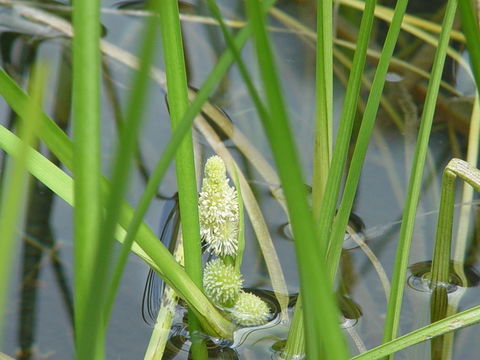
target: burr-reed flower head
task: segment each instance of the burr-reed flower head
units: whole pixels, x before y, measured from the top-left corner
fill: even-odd
[[[206,294],[215,304],[228,307],[233,305],[237,299],[241,290],[243,282],[240,272],[235,269],[232,265],[225,265],[220,258],[207,262],[204,271],[204,276],[203,280],[205,292]]]
[[[255,326],[262,325],[266,323],[270,317],[270,311],[266,303],[262,299],[255,295],[251,293],[241,292],[234,306],[231,310],[231,314],[230,315],[233,321],[240,325],[247,326]]]
[[[222,256],[235,255],[238,247],[238,237],[239,215],[237,194],[235,188],[231,187],[226,176],[226,171],[224,161],[218,156],[212,156],[207,161],[205,168],[205,174],[199,199],[199,211],[201,234],[208,246],[208,251],[218,256]]]

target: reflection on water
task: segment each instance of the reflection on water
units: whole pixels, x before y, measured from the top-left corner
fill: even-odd
[[[350,223],[351,232],[346,235],[336,294],[342,311],[342,323],[353,354],[380,344],[386,304],[385,293],[389,283],[380,283],[378,268],[383,268],[388,277],[392,271],[409,166],[418,121],[416,112],[423,102],[426,84],[393,63],[385,96],[394,113],[382,108],[373,140],[368,153]],[[36,182],[31,184],[19,269],[10,299],[5,351],[22,359],[37,358],[65,359],[71,357],[73,345],[71,283],[71,210]],[[10,7],[1,7],[0,12],[0,45],[2,65],[20,83],[27,86],[30,65],[38,58],[50,60],[52,68],[46,111],[69,131],[67,123],[70,116],[70,42],[51,28],[23,17]],[[314,106],[314,44],[309,37],[292,30],[278,18],[271,17],[272,37],[277,47],[278,61],[306,180],[311,178]],[[429,287],[423,280],[428,272],[438,206],[440,171],[454,151],[463,151],[470,107],[464,107],[452,111],[449,102],[438,115],[430,145],[431,150],[410,260],[412,274],[409,283]],[[139,308],[148,324],[155,322],[163,284],[139,259],[131,256],[109,330],[107,358],[141,359],[152,329],[142,321]],[[278,185],[265,178],[246,155],[226,132],[217,127],[222,139],[240,165],[254,192],[265,217],[283,268],[289,292],[296,295],[299,289],[293,243],[290,230],[285,212],[269,191]],[[271,156],[251,101],[236,69],[233,65],[211,98],[212,105],[218,105],[236,134],[245,134],[250,144],[271,164]],[[128,200],[135,205],[170,133],[167,108],[163,100],[164,89],[152,80],[151,87],[153,100],[147,107],[148,116],[142,136]],[[288,325],[275,318],[263,327],[238,329],[233,344],[210,338],[208,342],[210,357],[220,359],[265,359],[277,356],[288,333]],[[182,17],[191,88],[200,87],[224,46],[218,27],[204,23],[205,18]],[[105,93],[102,112],[104,137],[103,152],[107,164],[121,126],[123,104],[128,95],[128,85],[133,71],[117,60],[105,56],[103,65]],[[174,171],[170,171],[146,219],[165,244],[173,250],[178,229],[178,215],[176,211]],[[103,22],[106,40],[128,51],[136,52],[142,16],[138,13],[111,13],[111,2],[104,2]],[[247,286],[271,301],[271,309],[278,309],[264,261],[260,255],[253,230],[247,218],[246,231],[247,246],[243,269]],[[469,261],[463,267],[468,283],[461,298],[460,309],[478,304],[478,235],[470,231]],[[429,309],[418,310],[422,294],[410,290],[404,304],[400,332],[405,333],[428,323]],[[188,359],[189,343],[185,325],[180,321],[172,330],[165,358]],[[474,327],[458,332],[454,359],[476,359],[478,345]],[[296,16],[303,13],[305,26],[314,27],[312,2],[283,1],[278,8]],[[342,78],[349,72],[336,61],[335,114],[339,113],[342,102]],[[220,4],[230,19],[243,19],[240,1],[225,1]],[[340,13],[338,35],[346,39],[355,39],[345,13]],[[183,3],[183,9],[190,14],[209,17],[200,0]],[[199,158],[204,159],[211,150],[202,134],[196,130]],[[143,8],[143,1],[123,1],[116,8],[132,10]],[[2,123],[13,127],[15,118],[2,104]],[[404,51],[417,64],[416,52],[422,45],[416,43]],[[358,239],[379,259],[375,268]],[[391,117],[396,115],[405,126],[399,129]],[[406,106],[397,102],[405,93],[409,95]],[[244,53],[246,60],[251,60],[251,48],[248,44]],[[297,296],[290,295],[289,312],[295,303]],[[336,50],[348,58],[349,52],[337,46]],[[177,319],[182,319],[182,307],[178,306]],[[478,206],[478,200],[465,205],[470,208]],[[446,89],[442,96],[449,99],[451,95]],[[403,43],[412,43],[407,36]],[[448,137],[444,128],[451,129]],[[6,166],[2,156],[2,170]]]
[[[73,330],[73,304],[70,284],[66,277],[63,262],[50,226],[50,220],[53,197],[52,192],[36,180],[31,183],[27,212],[23,249],[19,311],[19,319],[18,338],[19,350],[16,355],[20,359],[31,359],[35,353],[33,349],[37,340],[38,296],[41,272],[45,268],[46,262],[51,264],[55,277],[57,288],[63,298],[66,314]]]
[[[280,318],[279,316],[280,308],[275,296],[271,291],[252,289],[244,289],[245,291],[256,295],[266,302],[270,309],[271,317],[267,323],[261,326],[243,327],[238,328],[235,332],[233,341],[224,339],[213,338],[203,335],[210,359],[239,359],[239,352],[241,353],[243,348],[254,347],[257,342],[270,338],[273,329],[280,324]],[[179,324],[174,322],[166,348],[165,359],[183,359],[190,358],[190,351],[191,343],[186,321],[187,315],[185,307],[179,305],[175,318],[182,320]]]
[[[455,292],[460,287],[474,287],[478,285],[480,280],[480,276],[479,275],[473,266],[465,264],[461,264],[451,261],[450,266],[450,281],[446,284],[440,284],[447,289],[447,293]],[[411,273],[411,275],[408,280],[408,284],[414,289],[419,291],[428,292],[432,292],[430,278],[432,265],[432,261],[425,261],[410,265],[409,269]],[[463,274],[465,277],[465,283],[455,271],[456,267],[463,265]]]
[[[142,297],[142,317],[145,322],[150,325],[154,325],[161,303],[161,299],[165,285],[159,276],[153,269],[149,269]],[[176,193],[172,198],[172,200],[167,200],[162,211],[162,216],[160,220],[160,239],[165,246],[173,253],[176,246],[176,242],[178,238],[179,226],[179,212],[178,197]]]

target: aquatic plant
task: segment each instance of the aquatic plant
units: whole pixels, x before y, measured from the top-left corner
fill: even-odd
[[[477,84],[480,80],[480,40],[478,24],[471,0],[458,0],[464,34],[451,31],[457,0],[449,0],[443,10],[444,20],[441,25],[410,16],[404,17],[407,1],[397,1],[395,10],[379,6],[374,1],[338,0],[342,5],[362,9],[358,38],[348,44],[354,55],[336,141],[332,137],[333,100],[332,75],[335,69],[333,44],[347,44],[332,38],[333,12],[331,1],[317,1],[317,65],[316,124],[314,134],[315,150],[312,184],[312,203],[308,201],[304,178],[282,90],[284,86],[276,69],[275,55],[267,31],[265,13],[269,11],[292,26],[293,32],[309,37],[310,32],[284,14],[279,16],[278,9],[269,9],[275,1],[246,0],[248,21],[234,38],[220,12],[215,10],[228,47],[198,93],[188,87],[177,1],[152,1],[149,6],[156,16],[148,17],[139,58],[124,56],[123,64],[138,68],[127,103],[125,119],[108,181],[101,173],[100,92],[100,60],[102,51],[109,55],[122,53],[101,39],[99,1],[85,1],[73,3],[74,30],[63,20],[27,5],[14,8],[26,18],[52,25],[67,39],[74,34],[73,89],[74,127],[72,140],[42,110],[38,99],[40,82],[29,88],[30,96],[26,95],[5,71],[0,70],[0,93],[19,117],[28,136],[18,137],[4,126],[0,126],[0,147],[17,162],[7,179],[20,179],[2,183],[1,223],[2,239],[0,282],[0,338],[8,283],[8,269],[15,238],[13,230],[18,217],[24,168],[74,207],[75,351],[78,359],[103,359],[107,326],[128,253],[131,249],[145,260],[186,303],[189,310],[188,324],[191,335],[202,332],[215,337],[232,338],[236,323],[247,326],[262,324],[270,318],[268,306],[254,295],[241,291],[242,277],[231,263],[238,251],[239,217],[238,195],[228,182],[225,166],[218,156],[207,161],[202,189],[198,200],[190,127],[205,102],[235,59],[263,125],[278,172],[270,170],[270,164],[232,130],[230,138],[264,179],[272,193],[285,210],[292,229],[299,269],[302,307],[294,316],[298,321],[288,337],[296,356],[305,352],[309,358],[344,359],[350,356],[337,320],[339,314],[334,292],[343,240],[381,98],[386,76],[395,59],[391,59],[400,29],[414,29],[419,38],[428,39],[437,48],[425,95],[418,142],[413,162],[402,222],[382,345],[359,354],[355,359],[373,359],[388,355],[414,344],[480,321],[478,306],[441,320],[433,317],[434,323],[397,338],[409,254],[434,111],[440,98],[439,93],[446,54],[456,55],[448,45],[450,36],[467,43]],[[137,137],[147,94],[148,80],[151,74],[167,93],[173,133],[135,210],[124,202],[130,166],[136,153]],[[185,262],[182,267],[142,220],[174,156],[176,161]],[[381,16],[390,26],[377,67],[355,141],[351,137],[358,106],[362,108],[359,96],[367,55],[374,16]],[[453,175],[448,172],[450,187],[444,190],[437,244],[433,280],[442,284],[447,278],[452,221]],[[258,90],[243,59],[241,48],[251,35],[253,39],[263,89]],[[33,148],[34,119],[40,119],[39,140],[60,160],[61,168]],[[151,68],[158,27],[161,31],[166,75]],[[219,258],[207,262],[202,280],[200,237],[206,242],[208,252]],[[193,358],[203,358],[206,350],[194,342]],[[125,242],[119,256],[113,250],[113,237]],[[275,252],[262,247],[265,257],[275,258]],[[247,188],[248,182],[240,172],[238,183]],[[439,40],[425,33],[425,29],[439,34]],[[215,108],[207,104],[205,111],[216,112]],[[478,188],[478,173],[471,168],[473,174]],[[354,154],[347,163],[348,152]]]
[[[204,287],[206,295],[216,304],[231,312],[231,316],[237,324],[245,326],[261,325],[268,319],[269,311],[268,307],[262,299],[252,294],[247,294],[242,291],[243,280],[241,274],[232,264],[231,259],[236,257],[238,248],[239,220],[239,201],[235,189],[229,185],[224,161],[218,156],[211,156],[205,164],[205,172],[199,202],[199,212],[202,235],[208,245],[207,250],[220,257],[207,262],[204,271]]]

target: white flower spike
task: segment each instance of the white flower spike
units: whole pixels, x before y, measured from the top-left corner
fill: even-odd
[[[237,301],[232,309],[230,315],[233,321],[240,325],[245,326],[256,326],[265,324],[269,320],[270,316],[270,311],[266,303],[262,299],[255,295],[251,293],[241,292],[239,296]]]
[[[238,247],[238,238],[239,212],[237,194],[235,188],[231,187],[226,176],[226,171],[224,161],[218,156],[212,156],[207,161],[205,167],[205,174],[199,198],[199,213],[201,234],[208,246],[207,250],[215,255],[223,257],[236,254]]]
[[[221,259],[216,259],[207,263],[205,267],[203,280],[205,292],[206,294],[215,304],[228,307],[233,305],[237,299],[242,288],[243,280],[240,273],[231,265],[225,265]]]

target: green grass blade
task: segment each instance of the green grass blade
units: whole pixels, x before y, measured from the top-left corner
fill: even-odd
[[[450,281],[450,269],[452,233],[454,215],[455,195],[456,188],[455,183],[457,176],[467,183],[477,191],[480,191],[480,171],[466,161],[455,158],[448,163],[443,172],[441,197],[439,210],[431,272],[431,287],[440,286]]]
[[[73,192],[73,179],[65,173],[57,166],[47,159],[37,151],[32,148],[29,149],[28,160],[26,166],[29,172],[46,186],[54,192],[61,198],[70,205],[74,205]],[[0,126],[0,148],[12,157],[19,157],[18,153],[22,143],[19,138],[3,126]]]
[[[13,261],[15,258],[15,245],[17,237],[16,231],[24,202],[25,195],[27,191],[28,175],[26,170],[29,159],[28,148],[34,143],[38,130],[40,122],[40,112],[37,110],[41,107],[43,88],[45,81],[46,74],[44,68],[39,68],[34,73],[32,80],[32,98],[26,109],[24,121],[19,123],[19,133],[23,141],[17,144],[17,156],[13,158],[13,163],[7,169],[2,191],[4,195],[1,197],[0,208],[0,319],[0,348],[3,341],[4,318],[6,311],[7,298]]]
[[[288,335],[285,346],[282,356],[286,359],[294,359],[300,357],[305,354],[305,342],[304,338],[305,334],[304,323],[304,314],[302,305],[301,301],[301,294],[299,294],[295,307],[292,321],[290,326]]]
[[[76,354],[78,359],[94,359],[103,357],[103,328],[101,321],[101,311],[103,307],[96,302],[97,295],[103,300],[102,293],[96,295],[91,291],[93,285],[96,280],[94,274],[95,264],[100,261],[103,254],[99,252],[98,232],[102,215],[100,199],[100,89],[100,27],[99,0],[85,0],[75,3],[73,9],[73,24],[74,28],[73,47],[73,110],[74,158],[73,171],[75,179],[74,192],[76,205],[74,212],[74,255]]]
[[[176,160],[177,180],[179,195],[179,199],[185,254],[185,267],[187,272],[198,286],[202,287],[202,274],[201,247],[198,217],[198,197],[193,152],[192,134],[188,133],[177,150]],[[168,89],[167,95],[168,99],[172,128],[176,128],[189,106],[186,75],[178,9],[177,1],[161,1],[159,6],[161,30]]]
[[[352,358],[352,360],[370,360],[379,359],[392,354],[397,351],[402,350],[408,347],[430,339],[480,322],[480,305],[451,316],[439,321],[416,330],[369,350],[366,352]]]
[[[248,0],[247,5],[249,22],[253,28],[258,61],[268,105],[269,117],[262,120],[279,172],[288,206],[295,242],[299,266],[301,288],[305,313],[306,342],[307,356],[313,359],[318,359],[322,353],[321,346],[328,350],[325,354],[328,358],[340,360],[347,358],[347,351],[344,340],[338,325],[338,311],[334,298],[331,284],[328,279],[325,264],[321,261],[323,254],[317,241],[316,232],[312,216],[306,200],[305,188],[292,136],[289,128],[287,115],[280,89],[280,85],[275,69],[260,4],[254,0]],[[313,273],[317,274],[314,282],[309,275]]]
[[[177,150],[175,159],[181,223],[183,238],[185,269],[199,289],[203,288],[201,241],[198,208],[198,198],[192,138],[192,132],[188,132]],[[167,96],[172,127],[173,131],[178,125],[188,108],[189,103],[183,44],[179,16],[178,4],[176,0],[159,1],[159,8],[162,42],[167,82]],[[192,353],[194,359],[207,359],[206,348],[201,344],[202,340],[197,337],[196,332],[201,330],[201,326],[193,311],[189,309],[189,330],[192,337]]]
[[[441,197],[437,224],[436,235],[432,260],[431,275],[430,279],[432,288],[449,282],[450,274],[451,243],[452,239],[452,228],[454,216],[455,190],[455,186],[456,174],[450,170],[448,166],[443,171]]]
[[[392,287],[388,305],[385,323],[383,341],[387,342],[395,338],[398,330],[402,300],[410,248],[411,240],[413,234],[416,211],[419,199],[424,166],[433,117],[447,48],[448,47],[449,37],[455,15],[457,0],[449,0],[447,4],[438,46],[432,70],[432,75],[428,85],[427,93],[415,152],[403,215],[392,280]]]
[[[401,0],[397,2],[394,15],[387,35],[374,78],[366,106],[364,112],[355,148],[350,165],[344,191],[343,197],[336,217],[335,218],[327,252],[328,267],[331,273],[331,280],[335,279],[341,254],[346,227],[348,223],[363,165],[370,141],[375,121],[379,107],[386,76],[391,58],[394,50],[405,12],[407,6],[408,0]]]
[[[313,176],[312,181],[312,209],[315,222],[318,222],[321,216],[320,210],[323,194],[327,181],[332,149],[333,105],[333,23],[332,1],[327,1],[317,0],[317,35],[316,58],[316,114],[314,144]]]
[[[477,86],[477,90],[480,85],[480,31],[477,18],[475,17],[476,11],[471,0],[459,0],[459,8],[461,19],[462,28],[465,35],[467,47],[469,51],[470,61]]]
[[[39,130],[39,138],[44,141],[49,149],[53,152],[58,159],[72,170],[73,148],[70,140],[55,122],[50,119],[40,108],[35,109],[41,115],[41,126]],[[1,67],[0,69],[0,82],[3,86],[0,86],[0,94],[19,117],[24,119],[27,115],[27,110],[29,106],[30,99],[23,91],[8,75]]]
[[[361,84],[361,80],[365,64],[368,45],[374,18],[374,13],[376,0],[367,0],[365,6],[362,17],[357,44],[357,48],[355,52],[351,71],[340,118],[340,122],[333,153],[326,186],[329,190],[324,193],[320,210],[322,215],[318,221],[318,226],[320,237],[321,246],[326,250],[336,208],[344,171],[351,134],[357,107],[357,100],[359,95]]]
[[[113,171],[111,183],[111,192],[106,207],[106,215],[105,222],[102,227],[100,238],[106,240],[113,239],[118,218],[120,206],[122,201],[127,184],[128,174],[135,152],[137,144],[137,137],[146,102],[150,67],[153,61],[155,50],[155,41],[158,28],[158,16],[152,16],[147,19],[143,37],[143,44],[140,55],[139,71],[135,74],[126,113],[126,123],[121,132],[121,137],[115,158],[115,163]],[[111,280],[106,301],[104,319],[107,324],[113,306],[115,297],[128,256],[130,250],[131,244],[124,244],[117,259]],[[158,2],[153,2],[153,4],[158,6]],[[159,9],[153,9],[157,14]]]
[[[77,206],[75,217],[75,237],[78,241],[76,260],[76,269],[80,272],[76,276],[76,285],[81,292],[88,291],[83,286],[91,279],[89,273],[93,268],[91,263],[94,258],[97,236],[100,218],[100,205],[98,201],[100,190],[99,180],[100,174],[100,128],[99,81],[100,77],[99,66],[99,22],[98,3],[89,0],[80,2],[74,7],[73,17],[76,34],[73,40],[74,61],[73,80],[74,149],[75,194]]]

